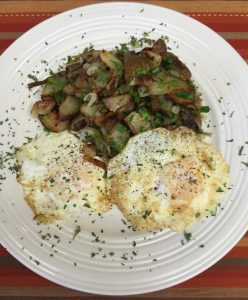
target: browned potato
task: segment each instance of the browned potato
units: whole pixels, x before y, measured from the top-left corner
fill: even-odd
[[[69,84],[67,85],[65,85],[63,89],[63,92],[68,95],[75,95],[76,89],[73,85]]]
[[[60,105],[59,110],[60,118],[62,121],[70,119],[76,115],[80,110],[80,107],[82,103],[82,101],[78,98],[68,95],[63,103]]]
[[[70,123],[69,120],[64,121],[64,122],[60,120],[60,116],[58,112],[53,111],[45,115],[40,115],[39,118],[44,127],[54,132],[60,132],[66,130],[69,126]]]
[[[46,84],[43,89],[42,94],[42,96],[48,96],[53,95],[56,91],[57,93],[57,89],[54,85],[50,84]]]
[[[101,111],[102,107],[103,109],[103,104],[99,103],[101,104],[95,104],[91,106],[90,106],[86,104],[81,105],[80,110],[80,111],[90,122],[94,122],[95,115],[97,111]]]
[[[135,112],[131,112],[124,120],[132,132],[133,134],[137,134],[153,128],[152,127],[151,122],[148,120],[143,119],[139,113]]]
[[[122,112],[126,111],[131,100],[131,95],[127,94],[123,94],[125,95],[112,96],[104,99],[103,101],[105,105],[108,109],[109,110],[113,112]]]
[[[32,110],[31,111],[32,115],[36,117],[39,115],[45,115],[52,111],[56,104],[52,97],[46,97],[42,100],[40,100],[36,102],[33,106]]]
[[[112,70],[114,75],[117,76],[121,75],[122,71],[123,68],[122,63],[117,57],[110,52],[105,50],[102,50],[100,53],[100,57],[103,62]]]

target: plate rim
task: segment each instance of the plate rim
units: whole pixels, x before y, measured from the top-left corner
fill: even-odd
[[[193,21],[198,23],[203,26],[214,34],[225,43],[227,47],[231,48],[235,54],[238,59],[247,67],[246,63],[234,48],[222,38],[214,31],[205,25],[198,21],[180,12],[157,5],[137,2],[102,2],[104,3],[99,3],[82,6],[75,8],[62,12],[43,21],[36,25],[26,32],[5,50],[2,54],[0,58],[0,64],[4,60],[4,56],[8,55],[12,50],[16,46],[31,33],[36,31],[38,29],[42,28],[44,24],[48,24],[55,19],[60,17],[83,9],[86,7],[101,7],[115,5],[132,5],[138,7],[153,7],[153,8],[165,10],[170,13],[179,14]],[[104,292],[98,292],[86,289],[82,290],[75,287],[69,286],[63,283],[63,284],[58,280],[51,275],[50,277],[48,273],[44,275],[43,270],[39,268],[30,261],[21,258],[12,246],[6,240],[4,244],[4,239],[5,238],[1,239],[1,243],[8,252],[25,266],[37,274],[45,278],[62,286],[76,290],[81,292],[85,292],[102,295],[133,295],[140,294],[162,290],[175,285],[175,284],[167,286],[167,285],[158,289],[149,289],[146,291],[134,292],[127,292],[123,293],[115,292],[108,293]],[[243,229],[239,231],[239,234],[236,233],[235,239],[232,239],[232,241],[225,250],[220,253],[213,259],[211,257],[211,264],[207,263],[208,267],[203,266],[199,269],[186,277],[180,281],[177,282],[176,285],[186,281],[196,276],[206,270],[227,254],[236,244],[242,237],[246,233],[248,225],[248,219],[245,226],[244,223]],[[237,225],[232,229],[235,230]],[[0,235],[1,238],[1,232]]]

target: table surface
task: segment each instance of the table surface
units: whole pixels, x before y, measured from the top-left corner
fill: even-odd
[[[247,233],[232,250],[223,258],[209,269],[194,278],[174,287],[153,293],[128,297],[118,297],[124,299],[129,298],[148,299],[248,299],[248,233]],[[196,19],[205,24],[217,32],[231,44],[248,63],[248,1],[183,1],[179,0],[175,1],[167,1],[141,1],[146,3],[150,3],[173,9],[184,13]],[[16,260],[0,245],[0,299],[71,299],[105,299],[109,298],[74,291],[57,285],[45,279],[34,273],[22,265]],[[68,9],[103,1],[81,0],[42,0],[0,1],[0,54],[16,39],[24,32],[43,20]]]

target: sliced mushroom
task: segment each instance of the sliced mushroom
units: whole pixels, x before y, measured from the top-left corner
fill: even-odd
[[[46,97],[42,100],[40,100],[36,102],[33,106],[32,110],[31,111],[32,115],[36,117],[39,115],[45,115],[51,112],[53,108],[54,108],[56,104],[52,97]]]
[[[144,53],[149,59],[150,57],[150,63],[152,68],[156,68],[160,66],[162,59],[162,58],[158,53],[151,51],[145,51]]]
[[[185,81],[181,80],[178,78],[174,76],[168,75],[162,72],[160,72],[154,76],[154,80],[150,86],[148,88],[148,92],[152,95],[159,95],[175,93],[181,91],[190,91],[191,89],[190,85]]]
[[[71,122],[70,129],[73,131],[78,131],[83,128],[88,124],[88,120],[80,113],[74,117]]]
[[[154,44],[152,48],[152,51],[159,54],[159,55],[164,56],[165,56],[167,52],[167,48],[165,43],[164,40],[160,39],[158,39]]]
[[[198,114],[194,111],[188,110],[190,109],[182,108],[179,115],[182,121],[182,125],[187,127],[191,129],[196,132],[198,132],[200,128],[201,124],[201,118],[199,112]]]
[[[179,78],[185,80],[189,80],[191,77],[191,73],[189,69],[187,67],[177,56],[172,53],[168,52],[165,58],[164,59],[164,64],[166,68],[170,73]]]
[[[121,113],[122,112],[126,111],[130,102],[131,102],[131,95],[127,94],[123,94],[125,95],[121,95],[109,97],[104,99],[103,102],[108,109],[109,110],[113,112]]]
[[[54,132],[60,132],[65,130],[69,127],[70,123],[70,121],[69,120],[63,121],[60,120],[60,116],[58,112],[54,111],[51,112],[45,115],[40,115],[39,118],[44,127]]]
[[[124,58],[124,67],[125,79],[127,83],[129,83],[136,77],[143,72],[143,74],[147,73],[149,70],[149,62],[147,58],[148,57],[143,56],[133,55],[125,55]]]
[[[76,115],[80,110],[80,106],[81,106],[82,102],[81,100],[75,97],[68,95],[63,103],[60,105],[59,110],[60,117],[62,121],[69,119],[70,119]]]
[[[95,116],[94,121],[96,125],[100,127],[107,123],[107,122],[112,119],[117,115],[113,112],[106,112],[108,113],[104,113],[97,116]]]

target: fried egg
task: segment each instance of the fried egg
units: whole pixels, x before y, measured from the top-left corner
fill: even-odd
[[[106,186],[105,171],[101,168],[85,160],[82,150],[84,144],[77,138],[66,131],[59,133],[44,133],[30,142],[22,146],[16,155],[17,161],[21,168],[18,181],[23,187],[26,200],[35,213],[37,220],[46,223],[51,222],[57,219],[61,219],[78,211],[86,207],[98,213],[106,212],[110,206],[105,193]]]
[[[192,131],[184,127],[180,127],[173,131],[162,128],[158,128],[142,133],[131,138],[121,153],[111,159],[108,165],[108,171],[107,192],[112,202],[116,204],[125,216],[136,229],[143,231],[150,231],[168,228],[174,231],[183,231],[201,218],[214,211],[226,189],[229,173],[229,167],[220,152],[211,145],[204,142]]]

